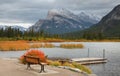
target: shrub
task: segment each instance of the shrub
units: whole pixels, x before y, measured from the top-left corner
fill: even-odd
[[[34,56],[40,58],[41,62],[46,62],[46,58],[44,53],[42,51],[38,50],[28,50],[25,54],[20,57],[21,64],[22,63],[26,64],[25,63],[25,58],[23,57],[27,55],[30,56]]]

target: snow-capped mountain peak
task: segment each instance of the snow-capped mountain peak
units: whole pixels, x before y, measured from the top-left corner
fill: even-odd
[[[80,19],[81,20],[85,21],[86,20],[90,22],[93,22],[93,24],[98,23],[96,22],[100,21],[100,18],[97,16],[93,14],[89,14],[91,13],[87,14],[84,12],[80,12],[82,13],[78,14],[78,16]]]
[[[52,9],[48,11],[47,19],[50,19],[57,15],[60,15],[65,17],[72,18],[76,17],[76,15],[75,15],[70,11],[66,9],[60,8],[62,9]]]
[[[61,34],[65,33],[72,32],[85,29],[88,28],[95,23],[97,23],[97,21],[92,18],[90,18],[90,16],[84,13],[80,13],[82,14],[79,16],[66,9],[62,9],[64,8],[60,9],[53,9],[48,11],[48,14],[46,19],[37,21],[34,25],[29,28],[30,30],[32,29],[37,32],[38,31],[44,30],[46,32],[52,34]]]

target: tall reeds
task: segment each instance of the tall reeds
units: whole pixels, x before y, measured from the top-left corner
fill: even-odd
[[[30,48],[29,44],[27,42],[23,41],[0,41],[0,51],[11,51],[22,50],[26,50]]]
[[[53,48],[54,46],[54,44],[48,43],[33,43],[32,45],[31,43],[31,48]]]
[[[61,44],[60,47],[63,48],[83,48],[84,47],[83,44]]]

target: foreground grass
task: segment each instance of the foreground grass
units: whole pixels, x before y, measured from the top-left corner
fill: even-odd
[[[52,66],[67,66],[73,68],[77,68],[89,74],[93,73],[92,72],[89,68],[83,65],[79,64],[75,62],[70,63],[66,62],[67,63],[62,64],[58,61],[56,61],[48,60],[48,64]]]
[[[84,47],[83,44],[61,44],[60,47],[63,48],[83,48]]]
[[[27,50],[31,47],[30,46],[27,42],[23,41],[0,41],[0,50],[3,51],[10,51],[23,50]]]

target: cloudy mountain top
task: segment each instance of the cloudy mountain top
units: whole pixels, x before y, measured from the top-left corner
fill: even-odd
[[[60,9],[52,9],[48,11],[47,19],[50,19],[57,15],[59,15],[70,18],[73,18],[78,17],[72,13],[72,12],[67,9],[62,8]]]
[[[67,9],[63,9],[63,8],[61,9],[52,9],[48,11],[48,15],[47,15],[46,19],[41,19],[34,24],[34,25],[29,28],[30,30],[32,29],[37,32],[38,31],[44,30],[45,31],[48,33],[57,34],[59,34],[71,32],[81,30],[88,28],[94,24],[98,22],[99,21],[94,18],[91,18],[93,17],[88,15],[84,13],[83,13],[80,15],[75,14]]]

